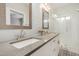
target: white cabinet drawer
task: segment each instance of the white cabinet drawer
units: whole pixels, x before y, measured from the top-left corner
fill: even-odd
[[[53,56],[57,56],[59,52],[59,48],[58,39],[54,38],[57,40],[54,41],[53,39],[51,42],[52,54]]]

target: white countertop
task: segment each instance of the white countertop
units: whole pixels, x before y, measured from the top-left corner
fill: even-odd
[[[52,34],[48,34],[41,37],[43,38],[39,41],[30,45],[26,46],[21,49],[18,49],[13,46],[8,42],[2,43],[0,45],[0,56],[23,56],[36,48],[46,42],[50,39],[56,36],[58,34],[56,33],[50,33]]]

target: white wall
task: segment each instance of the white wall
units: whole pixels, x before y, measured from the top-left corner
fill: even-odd
[[[50,26],[53,28],[51,30],[54,32],[59,32],[60,34],[60,40],[61,42],[64,46],[65,47],[68,49],[77,53],[79,53],[79,45],[78,47],[79,43],[79,12],[76,11],[76,9],[79,9],[79,5],[77,4],[69,4],[69,5],[59,8],[55,10],[54,9],[52,13],[55,14],[59,15],[58,16],[58,18],[69,16],[71,17],[70,20],[66,20],[65,18],[65,20],[61,22],[61,20],[56,20],[56,19],[52,17],[51,19],[52,21],[51,20],[51,25],[54,25],[52,26],[54,27]]]
[[[35,35],[32,33],[36,33],[40,28],[41,30],[42,24],[42,15],[40,7],[40,4],[33,3],[32,6],[32,29],[26,29],[25,31],[27,36],[33,34],[31,35]],[[9,40],[13,40],[16,38],[16,34],[17,36],[20,32],[20,29],[14,29],[16,30],[12,29],[14,30],[10,29],[1,29],[0,32],[0,42]]]

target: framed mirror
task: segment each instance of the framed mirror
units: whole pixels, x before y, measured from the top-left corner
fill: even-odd
[[[30,3],[0,3],[0,10],[1,8],[0,12],[0,16],[3,16],[1,17],[0,18],[0,22],[1,20],[0,24],[0,28],[3,29],[31,29],[32,27],[32,4]]]
[[[47,10],[42,9],[42,28],[45,29],[49,29],[49,12],[45,11]]]

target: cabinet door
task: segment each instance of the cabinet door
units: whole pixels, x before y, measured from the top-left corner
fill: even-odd
[[[38,50],[31,55],[32,56],[51,56],[58,55],[58,46],[56,42],[57,41],[53,42],[53,38],[51,41],[46,44]],[[55,37],[55,39],[56,39],[56,38]]]
[[[53,38],[55,39],[51,41],[54,43],[51,43],[52,51],[52,55],[54,56],[58,56],[59,50],[58,38],[57,36],[56,38]]]
[[[49,56],[53,53],[50,51],[52,51],[51,47],[51,43],[49,42],[43,46],[38,50],[31,55],[34,56]]]

